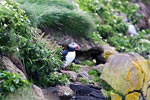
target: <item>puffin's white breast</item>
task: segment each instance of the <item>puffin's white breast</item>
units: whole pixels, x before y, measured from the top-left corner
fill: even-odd
[[[74,50],[73,52],[68,52],[68,54],[66,56],[66,60],[64,65],[65,67],[69,65],[75,58],[76,54]]]

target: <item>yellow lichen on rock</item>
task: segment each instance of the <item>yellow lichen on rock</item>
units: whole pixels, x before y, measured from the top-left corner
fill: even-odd
[[[135,92],[127,95],[125,100],[139,100],[140,94],[141,93]]]
[[[127,99],[125,100],[138,100],[140,94],[138,93],[136,93],[128,94],[135,91],[133,90],[140,90],[142,91],[144,96],[146,96],[147,100],[150,100],[150,88],[148,91],[148,87],[150,87],[148,82],[150,82],[150,61],[147,60],[143,57],[136,53],[127,53],[129,54],[124,53],[122,54],[114,54],[109,57],[110,56],[105,56],[108,57],[107,61],[101,74],[101,77],[99,77],[108,83],[113,89],[119,92],[123,95],[127,95]],[[108,54],[110,54],[109,52]]]
[[[128,74],[126,80],[129,81],[130,85],[130,86],[126,93],[127,93],[134,90],[140,90],[142,87],[144,78],[143,69],[141,68],[141,64],[137,62],[133,61],[132,62],[135,67],[134,67],[136,71],[136,73],[133,73],[132,70],[134,68],[131,68],[128,70]],[[135,79],[134,81],[132,75],[135,74],[136,78],[136,82]]]
[[[103,47],[104,51],[103,55],[105,59],[106,57],[106,60],[109,56],[119,53],[114,49],[116,48],[109,46],[111,45],[106,45],[104,46]]]
[[[111,95],[111,100],[122,100],[122,97],[119,95],[115,93],[111,92],[110,97]]]
[[[150,100],[150,87],[147,92],[147,96],[146,100]]]
[[[150,61],[147,60],[143,57],[136,53],[132,53],[131,56],[133,60],[137,63],[139,64],[137,65],[140,65],[142,72],[144,76],[144,77],[143,83],[142,90],[145,96],[147,94],[148,84],[148,83],[150,80]],[[150,100],[150,98],[148,99]]]
[[[118,53],[119,52],[107,50],[105,51],[104,52],[104,58],[106,58],[106,59],[110,56]]]
[[[140,94],[141,93],[135,92],[127,95],[125,100],[139,100]]]
[[[129,89],[127,90],[126,94],[131,91],[133,91],[133,86],[131,85],[135,83],[133,82],[135,81],[131,80],[131,74],[132,76],[131,69],[132,68],[128,69],[128,72],[126,80],[129,81],[130,85]]]

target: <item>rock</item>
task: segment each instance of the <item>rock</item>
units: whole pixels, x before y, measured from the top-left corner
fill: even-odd
[[[50,37],[49,38],[52,43],[57,43],[59,45],[63,46],[65,49],[69,43],[74,42],[75,42],[80,45],[81,49],[80,51],[77,51],[77,57],[81,59],[88,59],[90,60],[95,59],[99,62],[96,63],[104,63],[104,61],[99,57],[97,56],[101,56],[102,52],[103,54],[103,49],[101,45],[99,43],[97,44],[93,41],[95,40],[90,39],[86,39],[81,37],[74,37],[64,33],[50,33]]]
[[[150,7],[149,6],[150,4],[145,4],[141,2],[138,2],[138,4],[140,7],[140,9],[137,13],[137,15],[142,14],[144,15],[144,18],[143,18],[138,22],[137,27],[141,28],[142,29],[150,28],[150,24],[148,22],[150,15]]]
[[[2,70],[6,70],[11,72],[12,73],[17,73],[22,75],[25,80],[26,78],[26,77],[24,73],[14,65],[12,61],[8,58],[3,56],[4,57],[0,57],[0,65],[3,66],[5,66],[0,68]]]
[[[20,60],[15,54],[13,55],[8,54],[7,57],[8,58],[9,58],[16,67],[23,72],[26,77],[27,77],[27,75],[24,67],[21,61]]]
[[[127,95],[125,100],[139,100],[140,94],[141,93],[136,92],[134,93],[132,93]]]
[[[62,71],[63,74],[65,74],[69,75],[71,80],[76,81],[77,80],[77,76],[76,72],[70,71]]]
[[[106,46],[103,46],[104,51],[103,55],[106,60],[110,55],[117,54],[118,53],[115,49],[115,48],[109,45],[104,45]]]
[[[89,82],[90,80],[90,78],[87,72],[85,71],[81,71],[83,72],[79,72],[77,76],[79,77],[83,77],[83,78],[88,80]]]
[[[106,99],[103,94],[102,94],[100,90],[101,88],[100,87],[96,87],[91,85],[80,85],[70,84],[70,88],[74,91],[74,98],[68,99],[71,100],[106,100]]]
[[[33,92],[35,96],[35,100],[46,100],[42,91],[42,89],[35,85],[33,85],[32,89],[33,87]]]
[[[80,51],[83,52],[88,51],[92,49],[94,50],[98,50],[99,52],[103,52],[103,50],[100,44],[95,44],[93,40],[89,39],[87,39],[80,37],[74,37],[64,33],[53,33],[55,34],[51,33],[50,34],[50,39],[51,41],[63,46],[63,47],[67,47],[68,44],[72,42],[75,42],[80,45],[81,49]]]
[[[91,69],[91,67],[82,65],[80,65],[80,69],[79,72],[81,72],[86,71],[88,73]]]
[[[150,41],[150,34],[147,34],[146,36],[149,41]]]
[[[150,98],[150,86],[147,91],[147,96],[146,100],[149,100]]]
[[[130,53],[126,54],[118,54],[112,55],[108,58],[107,62],[104,67],[103,71],[100,78],[106,82],[108,84],[116,91],[124,95],[127,95],[132,92],[134,94],[136,92],[141,93],[145,96],[146,96],[148,87],[148,81],[150,81],[150,76],[149,78],[150,72],[150,66],[148,61],[144,58],[138,54],[136,53]],[[133,99],[134,97],[136,95],[133,95]]]
[[[150,44],[150,41],[146,39],[141,39],[140,38],[139,43],[146,43]]]
[[[100,64],[96,66],[91,67],[93,68],[92,69],[98,70],[101,74],[102,70],[103,72],[104,64]]]
[[[111,95],[111,100],[122,100],[122,97],[119,95],[115,93],[111,92],[110,97]],[[131,100],[132,100],[132,99],[131,98]]]
[[[59,88],[57,87],[48,87],[50,88],[42,89],[44,96],[46,100],[60,100],[60,99],[57,92],[59,91]]]
[[[73,95],[73,91],[68,87],[64,86],[60,86],[58,92],[57,92],[59,97],[64,100],[66,100],[72,97]]]

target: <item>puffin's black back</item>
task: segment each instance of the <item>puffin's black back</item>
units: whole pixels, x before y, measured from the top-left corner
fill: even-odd
[[[75,51],[75,48],[70,48],[72,47],[67,46],[67,50],[70,51]]]
[[[67,50],[62,51],[62,60],[66,60],[66,55],[68,54],[68,50],[66,49]]]

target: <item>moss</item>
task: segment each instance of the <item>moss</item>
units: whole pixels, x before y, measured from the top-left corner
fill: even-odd
[[[89,84],[89,81],[86,79],[82,77],[79,77],[79,81],[83,83],[84,84]]]
[[[83,60],[81,64],[83,65],[92,66],[96,65],[95,64],[95,62],[93,61],[87,60],[84,60],[84,62]]]
[[[7,94],[6,96],[1,99],[4,100],[37,100],[36,96],[33,92],[31,85],[30,87],[24,87],[20,88],[14,92],[12,93]]]
[[[92,76],[92,75],[96,77],[100,77],[101,73],[97,70],[95,69],[91,69],[93,70],[90,70],[88,74]]]
[[[72,64],[65,69],[72,71],[73,71],[77,73],[79,72],[80,66],[76,64],[72,63],[74,64]]]

